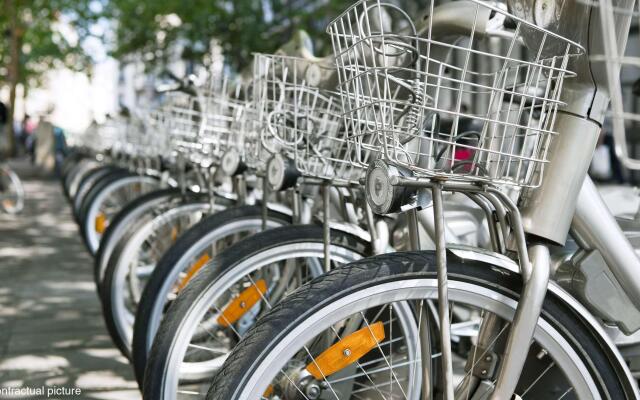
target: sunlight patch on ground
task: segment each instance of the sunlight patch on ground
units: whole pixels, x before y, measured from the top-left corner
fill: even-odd
[[[35,371],[47,371],[56,368],[65,368],[69,366],[69,363],[66,358],[58,356],[46,356],[24,355],[22,356],[12,357],[0,362],[0,371],[20,370]]]
[[[96,287],[94,282],[90,281],[82,281],[80,282],[42,282],[42,285],[50,289],[59,290],[74,290],[85,291],[95,293]]]
[[[31,258],[35,256],[45,256],[55,254],[59,251],[52,247],[29,246],[21,248],[17,247],[6,247],[0,249],[0,257],[23,258]]]
[[[138,385],[133,381],[128,381],[122,377],[115,374],[112,371],[106,370],[94,371],[84,373],[78,376],[75,385],[82,389],[101,389],[124,388],[134,388]]]
[[[117,361],[126,365],[129,365],[129,361],[123,356],[120,351],[114,348],[89,348],[91,349],[86,349],[80,350],[84,353],[88,355],[93,357],[100,358],[109,359]]]

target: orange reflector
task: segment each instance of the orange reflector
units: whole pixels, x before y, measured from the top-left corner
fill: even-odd
[[[273,386],[271,385],[270,384],[263,394],[262,398],[263,397],[265,397],[265,398],[269,397],[273,394],[274,390]]]
[[[175,242],[178,236],[178,231],[177,227],[173,226],[171,230],[171,239],[174,243]]]
[[[14,207],[14,203],[10,200],[8,199],[4,199],[2,204],[5,209],[12,209]]]
[[[353,363],[373,349],[385,338],[384,326],[382,322],[376,322],[353,333],[343,338],[338,342],[327,349],[306,366],[306,370],[316,379],[321,380],[339,371]]]
[[[96,216],[95,221],[95,231],[98,233],[103,234],[106,229],[106,217],[104,213],[101,212]]]
[[[178,290],[182,290],[198,271],[210,260],[210,256],[208,254],[204,254],[188,269],[186,274],[178,284]]]
[[[259,280],[253,285],[243,291],[223,310],[222,314],[218,317],[217,322],[222,326],[227,327],[234,323],[238,320],[258,302],[266,292],[267,288],[266,282],[263,280]]]

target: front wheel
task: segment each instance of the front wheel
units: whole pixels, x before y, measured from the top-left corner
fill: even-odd
[[[208,260],[213,258],[227,247],[262,230],[262,208],[258,206],[239,206],[216,213],[204,219],[184,233],[163,255],[150,277],[141,296],[135,318],[132,352],[132,360],[139,385],[142,386],[148,353],[165,311],[185,285],[204,267]],[[291,224],[291,217],[268,209],[266,228],[272,228]]]
[[[437,284],[434,252],[407,252],[368,258],[330,272],[304,286],[281,302],[256,323],[231,353],[212,383],[207,396],[208,400],[290,399],[421,399],[425,389],[433,399],[442,398],[440,352],[434,338],[439,338],[437,323],[428,316],[437,301]],[[488,399],[499,368],[504,342],[509,333],[522,283],[519,275],[487,263],[461,260],[451,253],[448,257],[449,298],[452,312],[451,320],[454,378],[457,399]],[[596,333],[553,293],[548,293],[516,392],[523,399],[620,399],[635,398],[632,392],[627,393],[616,373],[618,365],[600,344]],[[398,328],[398,306],[404,303],[412,304],[415,321],[419,324],[418,335]],[[415,360],[420,360],[423,365],[417,368]]]
[[[147,362],[144,379],[144,399],[162,399],[167,400],[204,398],[211,378],[222,364],[229,352],[244,334],[268,309],[302,284],[323,273],[323,262],[324,252],[322,227],[310,225],[277,227],[254,235],[227,248],[215,258],[180,292],[162,320]],[[369,244],[361,239],[349,234],[336,231],[331,234],[330,258],[332,265],[341,265],[359,259],[369,251]]]

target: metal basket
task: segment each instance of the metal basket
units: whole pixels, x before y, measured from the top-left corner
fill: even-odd
[[[314,86],[309,82],[317,82],[316,76],[334,75],[334,67],[330,66],[330,71],[318,71],[327,67],[317,60],[311,60],[278,54],[256,54],[254,61],[254,98],[258,119],[261,123],[260,134],[263,158],[275,154],[280,154],[293,160],[297,169],[303,176],[338,181],[356,181],[362,176],[364,171],[361,166],[355,166],[347,160],[347,144],[341,131],[343,126],[340,109],[340,101],[336,94]]]
[[[347,128],[347,141],[358,150],[351,152],[351,162],[364,165],[379,157],[412,171],[417,176],[533,187],[540,185],[550,141],[555,134],[554,121],[559,106],[563,79],[573,74],[566,67],[570,56],[582,52],[579,45],[509,14],[504,9],[476,0],[449,3],[436,8],[431,1],[427,14],[415,24],[405,12],[396,6],[376,0],[362,0],[351,7],[328,26],[339,73],[339,86]],[[449,23],[441,7],[449,7],[456,15],[456,24]],[[506,20],[514,27],[510,30],[498,29]]]
[[[244,112],[245,122],[243,137],[244,146],[243,149],[243,159],[246,166],[258,175],[263,175],[265,171],[266,166],[270,153],[262,146],[261,135],[262,124],[260,120],[258,109],[253,98],[254,88],[252,83],[248,91],[252,95],[252,99],[246,103]]]
[[[604,63],[606,66],[608,89],[611,100],[611,109],[607,116],[604,129],[611,129],[613,132],[616,154],[621,161],[628,169],[640,170],[640,160],[637,155],[639,150],[640,138],[638,134],[640,130],[640,35],[628,38],[625,52],[621,54],[614,24],[629,23],[637,29],[640,25],[640,2],[629,2],[625,4],[615,4],[610,0],[579,0],[583,3],[596,7],[600,7],[599,17],[602,28],[603,54],[590,54],[591,61],[597,63]],[[632,142],[635,146],[631,147]]]
[[[227,77],[211,75],[207,89],[194,95],[177,92],[171,93],[166,109],[168,113],[168,121],[172,145],[175,150],[184,154],[187,159],[194,163],[210,166],[219,164],[224,153],[231,148],[242,149],[243,113],[246,103],[235,86],[231,84]]]
[[[201,146],[198,142],[198,134],[201,122],[201,114],[196,97],[180,92],[172,92],[167,95],[167,103],[164,108],[167,115],[167,124],[169,129],[171,146],[176,152],[182,155],[185,159],[193,161],[194,154],[200,153]]]

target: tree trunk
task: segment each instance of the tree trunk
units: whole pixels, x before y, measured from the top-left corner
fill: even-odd
[[[9,44],[9,51],[10,59],[8,69],[8,74],[10,89],[7,124],[6,131],[9,156],[13,156],[16,150],[14,124],[15,114],[16,94],[17,86],[19,82],[20,58],[20,50],[19,45],[20,39],[17,14],[17,7],[16,2],[19,0],[5,0],[5,7],[9,20],[9,29],[10,33]]]

